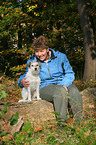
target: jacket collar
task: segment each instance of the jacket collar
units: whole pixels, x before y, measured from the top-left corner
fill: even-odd
[[[53,59],[57,58],[57,57],[56,53],[53,49],[49,48],[49,51],[51,51],[51,56],[49,60],[47,61],[49,62]]]

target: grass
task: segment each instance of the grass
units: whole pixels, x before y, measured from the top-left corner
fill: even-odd
[[[55,125],[48,127],[44,127],[40,130],[35,131],[32,127],[28,128],[26,125],[27,129],[27,130],[22,128],[22,129],[19,133],[15,133],[13,137],[9,137],[11,138],[6,141],[2,141],[3,145],[5,143],[6,145],[8,144],[17,145],[21,144],[28,145],[45,145],[43,144],[52,145],[70,145],[68,144],[75,145],[95,145],[96,143],[96,120],[94,119],[90,119],[86,121],[82,121],[81,125],[75,124],[74,125],[70,123],[69,125],[67,124],[62,128],[60,128],[56,125]]]

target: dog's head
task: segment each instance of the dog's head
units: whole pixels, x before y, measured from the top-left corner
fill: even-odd
[[[39,74],[40,70],[41,64],[40,62],[32,61],[31,63],[30,61],[28,65],[31,72],[31,74],[35,75]]]

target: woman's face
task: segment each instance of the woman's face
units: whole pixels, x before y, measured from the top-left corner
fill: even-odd
[[[35,54],[39,60],[43,61],[47,60],[49,56],[48,57],[49,48],[47,49],[43,49],[39,48],[35,50]]]

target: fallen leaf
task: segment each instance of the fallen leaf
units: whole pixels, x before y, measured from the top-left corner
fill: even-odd
[[[35,132],[37,132],[42,130],[42,126],[40,125],[36,128],[35,126],[34,131]]]
[[[95,108],[95,106],[91,104],[90,106],[89,104],[89,108]]]

